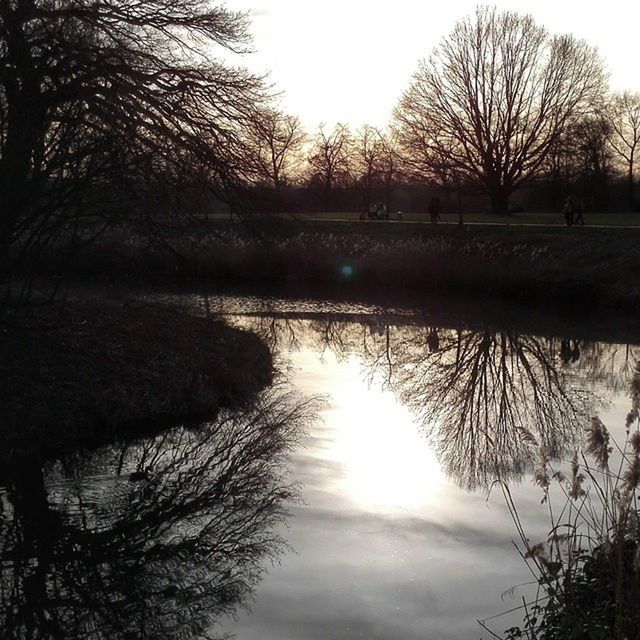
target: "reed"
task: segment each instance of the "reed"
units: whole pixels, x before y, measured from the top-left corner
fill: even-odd
[[[546,452],[541,451],[540,463],[533,480],[542,490],[542,502],[548,506],[550,528],[546,539],[534,542],[529,540],[508,484],[498,481],[518,534],[517,549],[530,572],[536,589],[535,597],[522,603],[523,623],[505,631],[505,639],[558,640],[599,639],[621,640],[640,637],[640,515],[638,509],[638,489],[640,482],[639,365],[632,386],[632,406],[626,419],[626,435],[623,443],[617,442],[603,422],[595,416],[587,426],[583,446],[564,465],[552,462]],[[495,638],[499,636],[482,624]]]

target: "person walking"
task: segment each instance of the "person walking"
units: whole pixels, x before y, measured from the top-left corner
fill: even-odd
[[[440,203],[439,198],[435,197],[431,198],[428,209],[428,212],[430,216],[431,223],[434,224],[441,220],[440,213]]]
[[[583,227],[585,224],[583,213],[584,208],[581,200],[575,200],[574,205],[574,216],[573,223],[576,224],[580,223]]]
[[[563,208],[563,212],[567,226],[572,226],[574,221],[574,208],[575,210],[574,202],[572,196],[568,196],[565,201]]]

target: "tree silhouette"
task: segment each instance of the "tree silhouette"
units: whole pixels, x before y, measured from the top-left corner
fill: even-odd
[[[317,185],[321,191],[325,210],[329,211],[332,204],[332,192],[337,186],[346,184],[351,178],[352,169],[353,141],[348,126],[338,123],[331,132],[327,132],[324,126],[320,126],[313,142],[308,159],[311,183]]]
[[[302,161],[301,154],[306,137],[299,118],[286,114],[274,109],[268,109],[261,114],[251,137],[257,170],[258,178],[265,181],[278,192],[286,185],[291,183],[297,176]]]
[[[381,194],[386,205],[391,207],[391,192],[398,169],[397,164],[397,153],[393,139],[382,131],[370,125],[365,125],[356,131],[353,147],[353,171],[362,196],[362,204],[367,212],[377,193]]]
[[[453,171],[464,181],[489,195],[494,213],[507,213],[510,194],[539,172],[554,143],[565,128],[604,97],[602,65],[595,51],[582,42],[568,36],[551,36],[529,16],[479,7],[474,17],[462,20],[434,51],[428,61],[423,61],[395,111],[395,118],[407,156],[412,156],[416,147],[424,163],[432,164],[434,173]]]
[[[496,479],[520,478],[530,468],[541,446],[553,457],[558,457],[573,443],[588,420],[592,391],[562,369],[562,364],[549,342],[543,339],[509,332],[439,330],[438,349],[433,349],[432,331],[419,333],[397,350],[394,356],[395,370],[391,385],[433,438],[439,458],[446,472],[467,488],[487,487]]]
[[[418,324],[394,325],[385,317],[311,318],[307,321],[284,317],[276,318],[245,318],[246,327],[256,331],[276,350],[311,345],[320,355],[329,349],[340,358],[359,355],[370,384],[380,384],[393,391],[401,402],[410,409],[427,437],[431,439],[444,471],[468,489],[485,488],[496,479],[519,479],[532,469],[542,447],[552,457],[560,457],[575,444],[594,409],[601,401],[590,380],[599,379],[616,388],[621,378],[612,371],[613,366],[628,370],[635,360],[633,354],[621,354],[616,346],[568,341],[571,352],[566,363],[558,340],[521,334],[515,331],[454,329]]]
[[[636,208],[634,173],[637,160],[637,155],[640,148],[640,93],[621,92],[613,95],[607,107],[606,114],[608,125],[608,133],[609,143],[621,161],[625,164],[628,186],[628,204],[632,211]]]
[[[88,0],[22,0],[0,3],[0,280],[10,275],[17,247],[35,252],[84,216],[98,219],[125,213],[141,223],[157,223],[159,214],[177,213],[182,200],[205,185],[226,200],[234,197],[250,166],[244,132],[250,129],[264,100],[260,80],[243,70],[211,58],[223,51],[241,51],[248,41],[245,17],[203,0],[150,0],[144,3],[131,0],[95,2]]]

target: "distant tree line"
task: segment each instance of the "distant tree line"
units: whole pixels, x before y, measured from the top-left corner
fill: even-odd
[[[640,207],[635,188],[640,140],[640,93],[609,93],[602,61],[595,49],[569,35],[553,36],[526,15],[481,8],[473,16],[463,19],[419,67],[384,131],[366,125],[353,132],[345,123],[304,134],[300,122],[280,115],[281,121],[296,124],[296,136],[280,134],[279,162],[289,167],[284,180],[282,172],[276,177],[265,161],[257,181],[278,191],[280,203],[296,210],[365,210],[372,200],[383,200],[389,209],[426,211],[430,197],[438,196],[445,209],[506,212],[522,209],[559,210],[568,194],[579,197],[589,209],[637,211]]]
[[[572,195],[581,199],[588,211],[640,212],[640,199],[637,189],[640,143],[640,94],[625,92],[610,95],[607,103],[595,113],[579,118],[558,135],[543,160],[533,173],[492,198],[481,171],[475,177],[430,161],[423,146],[409,138],[410,132],[402,132],[392,127],[384,130],[369,125],[353,130],[344,123],[329,129],[322,125],[315,133],[305,133],[300,125],[296,147],[280,152],[288,169],[275,179],[262,161],[254,183],[254,193],[263,199],[261,207],[294,212],[366,212],[372,203],[382,202],[392,211],[426,213],[431,199],[437,196],[443,211],[511,213],[521,211],[560,211],[567,196]]]

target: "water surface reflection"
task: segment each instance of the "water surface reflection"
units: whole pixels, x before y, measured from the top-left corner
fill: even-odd
[[[445,473],[469,489],[486,488],[496,479],[519,480],[530,470],[541,447],[557,459],[574,447],[591,415],[606,406],[611,394],[626,386],[636,355],[634,347],[520,334],[516,331],[456,329],[421,325],[415,322],[392,324],[383,318],[372,317],[357,322],[330,318],[309,320],[266,317],[236,317],[239,323],[259,333],[275,351],[295,352],[308,348],[320,355],[333,354],[339,361],[352,360],[358,363],[357,377],[368,380],[369,386],[390,390],[402,406],[408,409],[432,445]],[[370,408],[354,393],[353,405],[356,411],[370,412]]]
[[[221,615],[232,613],[247,600],[269,562],[282,553],[284,541],[277,530],[296,494],[287,480],[283,461],[307,425],[313,410],[312,404],[275,388],[241,411],[222,411],[215,421],[193,428],[182,427],[133,443],[114,444],[92,452],[80,452],[53,463],[24,458],[6,466],[0,534],[2,570],[0,585],[0,637],[7,638],[167,639],[200,637],[209,632]]]
[[[418,317],[359,313],[322,316],[315,311],[306,313],[236,315],[232,320],[261,334],[274,350],[293,364],[295,385],[306,392],[327,394],[328,402],[321,425],[315,425],[305,447],[291,459],[294,475],[302,480],[306,507],[295,509],[288,540],[299,553],[274,571],[260,588],[253,614],[228,627],[246,640],[316,638],[436,638],[487,637],[476,621],[518,605],[528,586],[517,589],[503,602],[502,592],[531,579],[511,543],[517,535],[499,491],[487,496],[487,488],[498,477],[509,481],[527,530],[534,539],[547,536],[549,515],[530,477],[542,446],[558,459],[571,454],[593,412],[599,412],[609,424],[624,427],[629,381],[640,353],[635,346],[599,342],[588,337],[569,338],[521,333],[515,326],[441,325]],[[499,632],[522,619],[518,611],[513,618],[499,618],[494,626]]]
[[[517,323],[469,322],[359,307],[326,314],[317,303],[310,312],[291,304],[285,313],[263,302],[256,313],[237,313],[249,305],[235,299],[228,320],[260,334],[300,397],[279,384],[242,409],[225,411],[209,424],[174,429],[157,436],[47,461],[4,457],[0,529],[0,636],[10,638],[191,638],[235,633],[241,640],[381,639],[481,637],[476,618],[485,618],[501,608],[500,593],[528,578],[511,542],[515,535],[510,516],[499,495],[486,495],[496,478],[509,481],[530,535],[547,535],[547,514],[529,477],[541,448],[558,460],[571,454],[592,414],[598,411],[610,425],[624,425],[629,384],[640,355],[639,347],[600,341],[583,327],[579,335],[523,330]],[[320,421],[314,418],[318,404],[300,399],[324,395]],[[224,311],[224,299],[203,306],[206,313]]]

